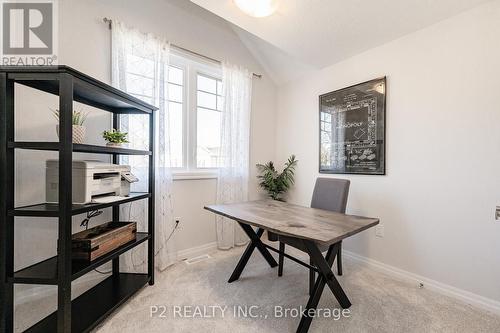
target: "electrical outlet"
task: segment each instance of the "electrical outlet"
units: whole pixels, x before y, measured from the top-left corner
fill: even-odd
[[[384,236],[384,225],[382,224],[378,224],[375,229],[375,233],[377,237],[379,237],[383,238]]]
[[[495,214],[495,218],[496,220],[500,220],[500,206],[496,206]]]

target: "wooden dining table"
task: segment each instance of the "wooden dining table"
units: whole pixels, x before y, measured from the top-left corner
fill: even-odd
[[[341,307],[345,309],[350,307],[351,303],[331,269],[342,240],[374,226],[379,223],[379,219],[345,214],[301,206],[274,200],[262,200],[237,203],[204,206],[207,210],[237,222],[248,236],[250,238],[250,242],[240,259],[228,281],[230,283],[238,280],[254,250],[258,250],[272,268],[278,265],[269,250],[278,253],[282,253],[287,258],[292,260],[309,269],[319,273],[300,321],[297,332],[304,333],[308,331],[325,286],[327,285],[339,303]],[[295,247],[307,253],[310,257],[310,265],[263,242],[261,238],[265,230],[269,231],[293,241]],[[325,257],[322,253],[322,249],[328,249]]]

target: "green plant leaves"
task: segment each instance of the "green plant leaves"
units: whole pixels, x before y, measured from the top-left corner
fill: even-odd
[[[73,111],[72,120],[72,125],[83,126],[83,125],[87,118],[89,114],[89,112],[84,112],[82,108],[81,110],[75,110]],[[60,115],[60,111],[57,109],[51,109],[54,117],[59,123]]]
[[[107,141],[111,143],[128,143],[127,138],[128,133],[124,132],[120,132],[119,130],[113,129],[110,131],[104,131],[103,134],[103,138]]]
[[[261,188],[268,192],[269,197],[275,200],[282,200],[281,195],[287,192],[294,183],[294,173],[297,162],[295,155],[291,155],[288,159],[282,172],[278,173],[272,161],[270,161],[265,164],[257,164],[256,166],[260,174],[256,177],[260,180],[259,184]]]

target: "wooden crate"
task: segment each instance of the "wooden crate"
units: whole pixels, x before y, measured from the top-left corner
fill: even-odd
[[[136,239],[137,226],[136,222],[109,222],[90,229],[77,233],[72,236],[72,256],[73,260],[81,260],[92,261],[121,246]]]

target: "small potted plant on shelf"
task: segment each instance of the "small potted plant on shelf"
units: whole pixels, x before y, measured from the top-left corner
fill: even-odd
[[[277,171],[272,160],[265,164],[258,164],[256,165],[260,174],[256,177],[260,180],[259,186],[267,192],[269,197],[274,200],[284,201],[282,195],[286,193],[294,183],[294,173],[297,162],[295,155],[291,155],[285,164],[285,167],[281,173]]]
[[[110,131],[104,131],[103,133],[103,137],[107,142],[107,146],[112,147],[121,147],[123,143],[128,143],[127,138],[128,133],[124,132],[120,132],[119,130],[113,129]]]
[[[86,120],[89,113],[84,111],[81,109],[79,110],[74,110],[73,112],[72,119],[73,143],[80,144],[84,142],[86,132],[86,128],[83,126]],[[57,109],[52,110],[54,116],[59,123],[60,117],[60,111]],[[57,124],[56,127],[57,136],[59,137],[59,124]]]

